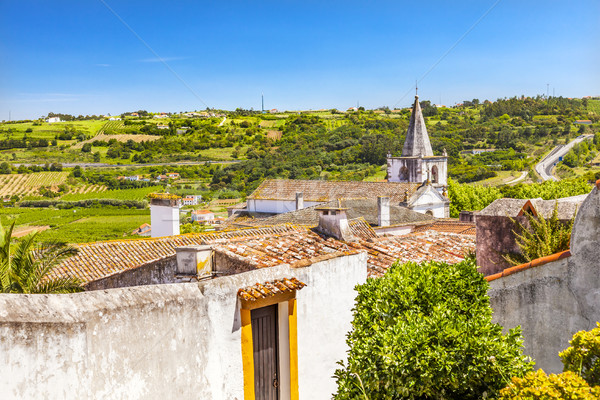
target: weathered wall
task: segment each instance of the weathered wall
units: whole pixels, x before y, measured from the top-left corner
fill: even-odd
[[[299,394],[301,399],[329,399],[336,389],[335,379],[331,377],[338,367],[337,361],[345,360],[347,356],[346,334],[351,330],[352,312],[356,296],[355,286],[366,281],[367,274],[366,265],[366,252],[346,258],[345,263],[336,258],[314,264],[299,271],[299,278],[308,285],[297,293],[298,315],[298,352]]]
[[[509,217],[497,216],[477,215],[476,220],[476,247],[477,263],[479,267],[479,271],[486,275],[492,275],[512,266],[512,265],[502,258],[501,254],[509,252],[516,253],[521,252],[517,244],[513,232],[515,225]],[[525,224],[528,222],[525,216],[514,218],[518,223]]]
[[[134,269],[129,269],[113,275],[88,283],[85,287],[86,290],[102,290],[111,288],[115,288],[169,283],[173,283],[176,270],[176,256],[171,256],[142,266]]]
[[[239,288],[284,277],[296,277],[309,285],[298,293],[298,344],[300,375],[300,390],[302,398],[328,398],[334,385],[332,377],[336,361],[345,357],[345,334],[349,328],[354,297],[353,287],[366,279],[366,255],[361,253],[319,262],[308,267],[293,269],[286,265],[257,270],[198,283],[153,285],[85,292],[68,295],[18,295],[0,294],[0,371],[0,391],[3,399],[43,398],[54,399],[76,398],[81,399],[243,399],[243,372],[241,356],[241,325],[237,292]],[[331,290],[331,282],[335,282],[335,290]]]
[[[443,186],[447,184],[447,157],[428,157],[424,158],[416,157],[389,157],[387,160],[387,176],[389,182],[408,182],[421,183],[427,180],[427,169],[431,170],[435,165],[438,169],[438,180],[437,185]]]
[[[600,321],[600,194],[598,189],[594,189],[583,203],[576,217],[571,238],[571,257],[528,269],[490,281],[489,293],[494,314],[494,320],[507,328],[522,325],[526,352],[536,360],[536,366],[548,372],[562,372],[562,365],[558,353],[569,346],[568,342],[576,331],[594,329],[596,321]]]

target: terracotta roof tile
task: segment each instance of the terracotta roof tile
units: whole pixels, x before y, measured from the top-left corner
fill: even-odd
[[[347,209],[346,213],[349,219],[363,217],[370,225],[374,226],[378,224],[378,210],[376,198],[369,199],[365,198],[356,199],[354,198],[340,198],[316,206],[308,207],[299,210],[273,215],[269,215],[262,213],[253,213],[245,211],[231,217],[227,221],[228,225],[247,226],[265,226],[286,223],[300,224],[314,226],[318,225],[318,213],[316,209],[320,207],[339,206]],[[423,222],[434,221],[433,217],[414,211],[402,206],[390,205],[390,218],[391,224],[395,224],[413,222]]]
[[[471,222],[454,221],[446,220],[442,220],[440,221],[436,221],[432,223],[420,225],[415,227],[413,232],[421,232],[431,230],[439,232],[450,233],[464,234],[471,235],[475,235],[475,223]]]
[[[254,285],[239,289],[237,294],[243,301],[254,301],[284,293],[302,289],[307,285],[294,277],[292,278],[285,278],[264,283],[257,283]]]
[[[560,260],[571,256],[570,250],[566,250],[561,252],[533,260],[530,262],[509,268],[506,269],[499,273],[498,273],[484,277],[488,282],[503,277],[532,268],[544,265],[548,263]]]
[[[84,284],[99,279],[175,255],[175,248],[183,246],[205,244],[210,244],[239,239],[261,237],[270,237],[300,230],[305,231],[307,228],[290,225],[285,225],[230,231],[209,232],[157,238],[148,238],[88,243],[75,245],[79,251],[77,255],[66,260],[53,270],[51,275],[68,275],[78,277]]]
[[[369,182],[355,181],[331,181],[309,180],[282,180],[284,179],[273,180],[267,179],[246,199],[264,199],[295,200],[296,192],[302,192],[304,201],[326,202],[342,198],[368,198],[375,199],[379,196],[389,196],[392,203],[400,203],[404,199],[405,190],[410,197],[418,188],[421,184],[415,183]]]
[[[333,257],[366,251],[368,255],[368,276],[380,276],[398,259],[400,262],[434,260],[453,263],[462,260],[465,252],[474,250],[475,236],[440,232],[429,230],[402,236],[377,238],[372,230],[364,220],[357,220],[350,224],[357,238],[355,242],[343,242],[317,233],[307,227],[289,225],[221,232],[183,235],[163,238],[102,242],[79,245],[80,254],[65,261],[52,273],[60,276],[65,275],[76,276],[85,283],[141,266],[174,255],[176,247],[188,245],[214,244],[214,250],[238,259],[255,268],[264,268],[286,263],[293,267],[302,267]]]

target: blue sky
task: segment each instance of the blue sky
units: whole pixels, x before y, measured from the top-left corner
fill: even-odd
[[[53,112],[76,114],[113,114],[140,109],[170,112],[215,108],[234,109],[238,107],[260,109],[260,95],[264,92],[266,108],[286,110],[332,108],[345,109],[358,103],[368,108],[410,105],[415,79],[425,76],[419,83],[419,97],[448,105],[471,98],[488,99],[545,93],[549,82],[550,92],[567,97],[600,95],[600,4],[597,0],[571,1],[501,0],[431,72],[431,68],[479,18],[495,4],[496,0],[450,1],[258,1],[203,1],[71,0],[0,0],[0,120],[13,119],[35,118]],[[121,19],[169,65],[168,69],[104,4],[108,4]]]

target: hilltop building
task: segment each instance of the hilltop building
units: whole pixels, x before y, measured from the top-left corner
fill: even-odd
[[[428,182],[442,194],[447,183],[447,155],[445,151],[443,155],[439,156],[434,156],[421,108],[419,102],[419,97],[415,95],[415,100],[413,106],[408,129],[401,157],[393,157],[389,154],[387,160],[387,176],[389,182],[416,183],[420,184]]]

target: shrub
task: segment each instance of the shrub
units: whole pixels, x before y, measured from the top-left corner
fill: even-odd
[[[359,285],[352,330],[348,335],[349,358],[336,373],[338,388],[335,399],[355,399],[360,398],[385,399],[478,399],[493,396],[506,385],[510,376],[522,376],[531,369],[532,364],[522,353],[522,339],[519,327],[503,334],[501,325],[491,323],[492,313],[487,292],[488,284],[477,270],[475,260],[471,257],[464,261],[453,265],[441,262],[435,262],[396,264],[381,278],[367,280],[365,284]]]
[[[537,371],[528,373],[524,378],[513,378],[511,384],[500,391],[499,400],[548,400],[557,399],[592,400],[600,398],[600,387],[591,388],[586,381],[575,373],[570,371],[564,372],[560,374],[552,374],[548,375],[541,369]]]
[[[571,371],[579,374],[591,385],[600,386],[600,322],[597,322],[597,327],[589,331],[581,331],[575,334],[569,343],[571,346],[559,354],[562,360],[564,367],[564,371]]]

